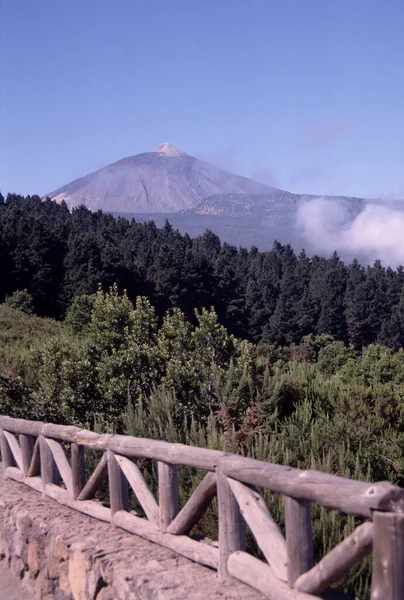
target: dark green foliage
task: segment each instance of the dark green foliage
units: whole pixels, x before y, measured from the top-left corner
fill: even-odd
[[[78,295],[74,297],[73,301],[66,314],[65,322],[74,334],[80,335],[85,333],[88,331],[91,320],[92,311],[94,307],[95,295]]]
[[[50,316],[57,316],[60,312],[58,306],[58,292],[62,283],[64,271],[63,263],[65,251],[66,222],[70,215],[65,205],[57,206],[54,202],[48,201],[42,202],[40,198],[35,196],[25,198],[9,194],[5,203],[0,206],[0,225],[1,240],[0,244],[5,252],[4,260],[6,265],[5,274],[0,283],[0,298],[4,299],[6,295],[18,290],[27,289],[33,298],[35,310],[39,314]]]
[[[318,354],[318,367],[321,372],[327,375],[332,375],[338,371],[347,361],[350,355],[351,354],[342,341],[333,341],[320,350]]]
[[[62,339],[64,331],[63,325],[51,319],[40,318],[36,316],[26,314],[3,304],[0,307],[0,374],[13,377],[21,377],[31,387],[37,380],[37,366],[35,357],[41,348],[55,338]]]
[[[219,237],[209,231],[194,239],[175,231],[168,222],[160,230],[153,222],[139,223],[99,212],[92,213],[82,205],[69,213],[67,206],[33,196],[22,197],[10,194],[0,205],[0,302],[18,290],[26,290],[32,298],[32,310],[39,315],[64,318],[75,297],[94,295],[100,283],[104,290],[115,282],[120,290],[126,289],[128,297],[133,302],[137,296],[146,296],[155,307],[157,319],[161,319],[168,309],[178,308],[195,324],[195,308],[214,307],[220,323],[232,334],[251,341],[281,345],[296,343],[309,334],[327,334],[357,349],[376,341],[396,349],[404,344],[404,269],[384,268],[378,260],[372,267],[363,268],[355,261],[347,267],[335,253],[331,258],[309,257],[303,251],[297,257],[291,247],[275,242],[270,252],[260,252],[254,247],[248,250],[220,243]],[[68,319],[75,332],[85,325],[85,309],[76,304]]]
[[[0,414],[6,415],[17,418],[32,418],[34,413],[34,405],[30,390],[19,377],[12,377],[0,375]]]
[[[10,296],[6,296],[5,303],[9,307],[20,310],[28,314],[32,314],[34,312],[33,303],[33,298],[31,294],[25,289],[16,291]]]

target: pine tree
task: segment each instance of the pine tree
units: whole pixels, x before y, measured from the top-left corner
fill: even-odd
[[[346,340],[346,324],[344,312],[344,297],[346,285],[346,269],[344,264],[336,253],[329,259],[318,258],[313,263],[313,274],[311,280],[310,287],[313,297],[318,303],[320,312],[316,327],[317,333],[324,333],[332,335],[337,339]]]

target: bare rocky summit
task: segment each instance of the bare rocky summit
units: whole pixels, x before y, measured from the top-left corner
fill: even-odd
[[[92,211],[100,209],[105,212],[126,213],[172,213],[191,208],[205,198],[219,194],[271,194],[280,191],[271,186],[232,174],[209,164],[181,151],[168,143],[163,143],[153,151],[122,159],[95,172],[73,181],[49,194],[49,197],[59,202],[65,200],[70,209],[83,204]]]

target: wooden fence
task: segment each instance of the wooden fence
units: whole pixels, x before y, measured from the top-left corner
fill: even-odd
[[[328,588],[373,550],[372,600],[404,600],[404,490],[387,482],[369,483],[351,480],[315,471],[305,471],[285,466],[272,464],[218,451],[128,436],[99,434],[69,426],[64,426],[0,416],[1,452],[6,476],[24,484],[69,507],[169,548],[199,563],[217,569],[221,578],[232,576],[246,583],[272,600],[307,600],[311,598],[326,597]],[[313,559],[311,513],[311,502],[367,519],[314,566]],[[188,535],[217,493],[219,536],[218,542],[197,541]],[[184,506],[179,511],[177,466],[186,466],[206,470],[207,474]],[[263,499],[255,490],[255,486],[284,494],[286,539],[271,515]],[[158,500],[151,492],[136,462],[140,458],[152,459],[158,462]],[[245,527],[247,523],[266,561],[260,560],[245,552]],[[89,478],[85,481],[84,448],[102,452],[99,462]],[[109,508],[91,499],[105,478],[109,481]],[[147,518],[142,518],[129,511],[128,485],[132,488]],[[70,443],[70,461],[64,451]]]

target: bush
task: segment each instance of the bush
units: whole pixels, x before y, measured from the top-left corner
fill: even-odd
[[[350,355],[350,353],[343,342],[339,341],[334,341],[321,349],[318,354],[318,367],[321,372],[327,375],[332,375],[338,371],[347,361]]]
[[[71,305],[66,314],[65,321],[73,334],[83,334],[87,333],[91,322],[91,316],[95,300],[95,295],[81,295],[75,297]]]
[[[9,377],[0,375],[0,414],[16,418],[20,418],[33,419],[37,418],[37,414],[35,410],[35,404],[32,398],[29,388],[28,389],[19,377]]]
[[[33,314],[34,310],[34,304],[32,295],[25,289],[16,291],[10,296],[6,296],[5,303],[8,306],[14,309],[16,309],[28,314]]]

